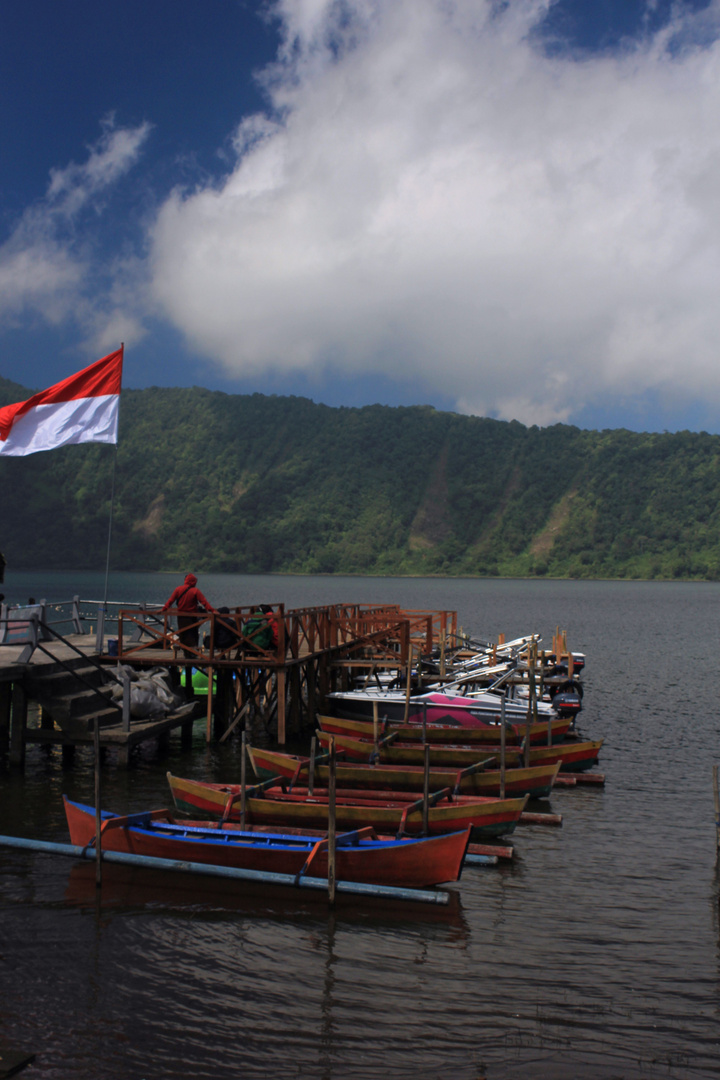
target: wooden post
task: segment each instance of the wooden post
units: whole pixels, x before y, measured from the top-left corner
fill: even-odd
[[[101,888],[102,872],[101,809],[100,751],[99,720],[96,714],[94,719],[93,732],[94,760],[94,782],[95,816],[96,875],[95,876],[96,888]]]
[[[541,657],[541,674],[540,678],[541,682],[541,700],[543,695],[544,685],[544,675],[546,655],[543,649]],[[549,747],[552,743],[552,712],[548,712],[547,744]]]
[[[427,703],[425,700],[423,704],[422,737],[423,744],[427,744]]]
[[[296,663],[290,669],[289,675],[290,685],[290,700],[289,705],[291,730],[297,734],[301,731],[301,672],[300,665]]]
[[[328,894],[330,906],[335,904],[336,870],[336,760],[335,737],[331,735],[330,740],[328,795]]]
[[[317,722],[317,717],[316,694],[318,675],[318,664],[310,660],[306,664],[307,709],[309,722],[315,729]]]
[[[377,701],[373,701],[373,734],[374,752],[375,760],[377,761],[379,757],[378,733],[379,725],[379,720],[378,713],[379,705]]]
[[[278,745],[284,745],[286,741],[286,669],[284,666],[277,669],[277,707],[278,729]]]
[[[446,662],[445,658],[446,646],[446,631],[444,625],[440,633],[440,675],[441,679],[445,679],[446,669]]]
[[[506,634],[502,633],[498,635],[498,645],[504,645],[505,643],[505,635]]]
[[[529,652],[528,657],[528,672],[529,682],[528,703],[525,740],[524,763],[525,768],[529,768],[530,756],[531,730],[533,721],[534,709],[535,680],[534,663],[533,655]]]
[[[713,765],[713,783],[714,803],[716,830],[716,860],[720,847],[720,795],[718,787],[718,765]]]
[[[241,793],[240,824],[241,830],[245,831],[246,805],[246,770],[247,748],[247,732],[243,730],[241,736]]]
[[[317,740],[317,738],[314,734],[311,739],[309,770],[308,781],[308,795],[312,797],[314,789],[314,779],[315,763]]]
[[[411,646],[409,624],[408,620],[403,620],[400,624],[400,633],[399,654],[402,662]]]
[[[122,678],[123,688],[122,711],[122,731],[129,734],[131,721],[131,690],[130,677],[127,669],[124,669]]]
[[[404,712],[404,723],[408,723],[409,709],[409,702],[411,691],[412,663],[412,645],[410,645],[408,652],[407,672],[406,683],[405,705]]]
[[[425,743],[424,748],[424,770],[423,793],[423,836],[429,835],[429,788],[430,766],[430,748],[429,744]]]
[[[9,682],[0,683],[0,756],[6,754],[9,748],[10,738],[10,718],[12,691],[12,684]]]
[[[234,698],[231,685],[232,675],[228,668],[218,667],[215,678],[217,691],[214,696],[213,712],[213,727],[214,735],[217,741],[222,741],[228,726],[228,721],[233,716]]]
[[[12,698],[12,708],[9,761],[11,765],[23,767],[25,759],[25,740],[27,721],[27,696],[22,683],[16,681],[13,685]]]
[[[118,744],[117,751],[117,763],[119,767],[128,768],[130,764],[131,750],[131,746],[129,740]],[[74,747],[70,748],[74,750]]]
[[[322,653],[318,661],[318,686],[320,698],[323,702],[328,693],[329,689],[328,660],[327,653]]]
[[[194,699],[194,688],[192,678],[192,666],[188,665],[184,665],[185,683],[185,698],[189,701]]]
[[[212,712],[213,708],[213,669],[210,665],[207,669],[207,704],[206,727],[206,743],[210,744],[211,738]]]
[[[506,692],[504,689],[501,694],[500,706],[501,739],[500,762],[500,798],[505,799],[505,779],[506,757],[506,722],[505,718],[506,712]]]

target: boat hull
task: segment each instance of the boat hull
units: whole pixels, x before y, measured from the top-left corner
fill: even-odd
[[[453,726],[463,729],[498,725],[501,713],[500,698],[491,701],[474,699],[467,697],[451,697],[437,693],[426,694],[421,697],[411,697],[407,703],[404,694],[398,691],[348,691],[331,693],[327,698],[335,715],[343,718],[359,720],[372,720],[376,705],[380,719],[385,718],[392,723],[423,722]],[[525,702],[506,701],[506,721],[523,725],[527,710]],[[553,718],[557,718],[557,714],[553,711],[548,714]],[[543,711],[550,706],[538,705]]]

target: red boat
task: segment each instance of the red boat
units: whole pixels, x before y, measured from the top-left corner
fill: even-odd
[[[277,834],[249,829],[241,831],[237,825],[227,822],[177,821],[167,809],[122,816],[102,812],[101,843],[102,849],[177,861],[203,863],[269,872],[320,877],[327,877],[327,839],[291,834]],[[392,839],[378,839],[373,829],[365,828],[338,836],[336,842],[336,875],[338,880],[414,888],[424,888],[459,879],[471,831],[467,828],[435,837]],[[72,844],[87,846],[95,840],[95,809],[63,798]]]

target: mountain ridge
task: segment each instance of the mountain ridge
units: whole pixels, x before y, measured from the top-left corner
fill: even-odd
[[[559,424],[545,428],[438,411],[430,406],[325,406],[300,397],[230,394],[198,388],[152,388],[122,391],[111,562],[114,569],[248,572],[689,579],[720,580],[720,436],[687,432],[656,434],[616,430],[590,431]],[[10,565],[18,568],[99,569],[104,565],[114,449],[89,443],[23,458],[0,458],[0,490],[6,511],[0,522],[0,545]],[[18,384],[0,377],[0,406],[31,395]]]

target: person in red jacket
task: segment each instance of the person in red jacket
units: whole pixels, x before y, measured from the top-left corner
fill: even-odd
[[[277,618],[274,616],[272,607],[269,605],[261,605],[260,610],[265,614],[267,622],[271,631],[271,644],[274,649],[277,649],[278,643],[278,625]]]
[[[198,614],[202,611],[215,612],[216,610],[197,587],[197,577],[189,572],[185,577],[184,584],[175,589],[163,607],[162,612],[175,607],[178,611],[178,635],[182,645],[185,657],[192,658],[194,654],[188,648],[198,649],[199,635]]]

